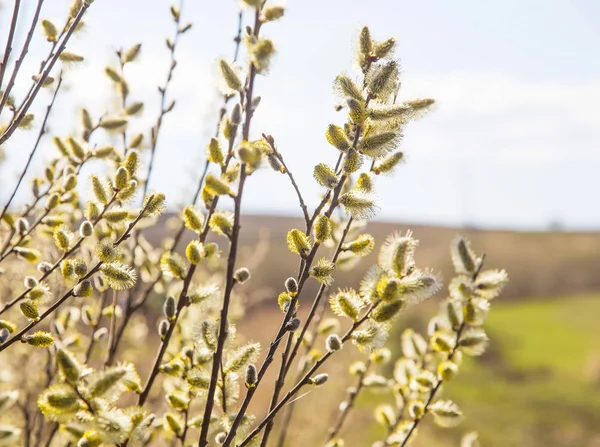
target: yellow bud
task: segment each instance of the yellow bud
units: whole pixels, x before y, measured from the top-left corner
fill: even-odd
[[[48,42],[56,42],[57,40],[57,34],[58,34],[56,26],[50,21],[46,19],[45,19],[41,21],[41,25],[45,36]]]
[[[133,151],[129,151],[123,163],[123,165],[128,171],[130,177],[134,177],[139,167],[139,152],[135,150],[131,150]]]
[[[443,381],[451,381],[458,373],[458,366],[454,362],[450,361],[444,361],[438,365],[438,372]]]
[[[127,106],[125,110],[125,114],[129,116],[133,116],[141,114],[142,111],[144,107],[144,104],[140,102],[135,102]]]
[[[182,215],[185,227],[189,229],[198,233],[202,232],[204,222],[204,218],[199,210],[198,210],[193,206],[188,206],[184,208]]]
[[[221,179],[214,176],[214,175],[210,173],[206,176],[205,183],[205,187],[210,194],[214,196],[226,195],[233,196],[235,195],[229,184]]]
[[[60,201],[60,197],[58,193],[52,193],[48,198],[46,202],[46,210],[50,210],[54,208],[58,205]]]
[[[33,334],[29,335],[25,335],[21,338],[21,342],[29,344],[35,347],[51,347],[54,343],[54,338],[51,333],[42,331],[38,331]]]
[[[192,240],[186,248],[186,257],[191,263],[196,265],[199,264],[203,261],[205,255],[204,250],[202,243],[197,240]]]
[[[142,145],[144,136],[143,135],[142,133],[138,133],[130,140],[129,144],[129,148],[134,149],[134,148],[138,148]]]
[[[350,147],[350,143],[347,139],[345,134],[341,127],[340,127],[331,123],[328,127],[325,135],[328,142],[337,149],[342,151],[346,151]]]
[[[128,125],[128,121],[126,118],[116,117],[108,117],[102,119],[99,124],[100,127],[112,133],[119,133],[124,132]]]
[[[320,215],[316,220],[314,226],[314,237],[316,242],[321,243],[325,242],[331,238],[333,229],[332,224],[329,218],[324,215]]]
[[[310,242],[306,234],[301,231],[297,229],[293,229],[288,232],[287,236],[287,240],[288,248],[294,253],[299,254],[302,258],[306,258],[310,252],[312,247]]]
[[[22,314],[26,317],[32,320],[37,321],[39,317],[40,313],[39,312],[39,308],[37,302],[32,300],[25,300],[20,303],[20,309]]]
[[[332,189],[336,187],[338,182],[338,179],[334,171],[328,166],[324,163],[319,163],[314,169],[313,175],[316,181],[322,186],[329,189]]]
[[[77,159],[82,160],[85,158],[86,154],[85,150],[78,141],[71,137],[70,136],[67,140],[68,145],[69,144],[71,152]]]
[[[224,157],[219,141],[215,138],[211,138],[211,139],[207,147],[206,153],[208,161],[215,163],[219,165],[223,165]]]
[[[237,74],[233,68],[223,59],[219,60],[219,65],[223,79],[225,82],[228,88],[234,91],[241,92],[242,90],[242,84]]]
[[[105,69],[105,73],[109,79],[118,84],[122,82],[123,80],[120,74],[113,68],[109,66],[108,65]]]
[[[209,226],[215,233],[229,237],[231,236],[233,228],[233,213],[229,212],[218,211],[214,213],[209,222]]]
[[[264,22],[273,21],[283,17],[285,10],[282,6],[272,6],[264,9],[263,16],[263,20]]]
[[[129,179],[129,174],[126,168],[122,167],[119,167],[115,173],[114,178],[114,185],[117,190],[120,190],[126,187],[128,183]]]
[[[60,54],[59,58],[62,62],[71,63],[75,63],[80,62],[84,60],[84,57],[80,55],[73,53],[65,51],[64,51]]]
[[[139,55],[140,53],[142,44],[136,44],[131,47],[125,51],[123,55],[122,60],[124,64],[135,61]]]

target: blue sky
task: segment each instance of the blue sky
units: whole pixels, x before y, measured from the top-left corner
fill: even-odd
[[[336,101],[331,91],[332,79],[341,71],[351,72],[354,40],[362,24],[369,25],[375,38],[397,37],[399,43],[397,53],[403,68],[401,98],[432,97],[438,101],[433,113],[407,127],[403,144],[408,162],[393,179],[383,178],[378,189],[383,219],[454,225],[467,223],[490,227],[545,228],[553,221],[578,230],[600,228],[600,207],[595,199],[600,189],[600,57],[600,3],[593,1],[508,0],[503,2],[376,0],[289,0],[285,17],[280,22],[265,26],[264,33],[274,39],[278,51],[268,77],[261,77],[256,85],[262,101],[253,124],[254,134],[272,133],[310,203],[316,204],[320,190],[312,179],[312,166],[321,161],[330,162],[337,156],[322,136],[327,124],[344,120],[333,108]],[[160,139],[152,188],[166,192],[173,206],[190,200],[193,181],[202,166],[204,147],[214,127],[219,100],[215,87],[215,57],[232,55],[238,3],[229,0],[193,1],[184,4],[183,17],[195,27],[183,38],[171,96],[178,101],[175,111],[166,121]],[[171,34],[169,2],[141,0],[96,0],[90,9],[85,31],[70,43],[69,49],[87,56],[84,64],[66,73],[71,95],[60,96],[51,125],[53,131],[66,136],[73,130],[74,112],[85,104],[96,117],[115,102],[102,68],[113,62],[114,49],[143,41],[143,58],[126,73],[131,82],[132,98],[146,102],[145,114],[136,126],[143,128],[154,121],[158,105],[157,84],[162,83],[168,66],[164,37]],[[284,177],[264,169],[250,179],[244,201],[244,212],[293,214],[299,212],[292,189]],[[8,161],[1,168],[0,198],[14,179],[14,172],[23,166],[34,133],[20,133],[7,148]],[[58,21],[68,4],[62,0],[46,0],[42,16]],[[39,35],[25,70],[32,72],[47,45]],[[49,143],[44,146],[34,170],[52,156],[54,150]],[[6,28],[6,6],[12,6],[12,0],[4,0],[5,8],[0,13],[0,36]],[[47,93],[39,97],[38,105],[41,109],[49,98]]]

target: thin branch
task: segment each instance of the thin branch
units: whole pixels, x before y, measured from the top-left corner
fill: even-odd
[[[371,359],[369,358],[366,363],[364,369],[358,374],[358,378],[356,386],[348,391],[348,398],[338,415],[338,417],[334,425],[329,430],[327,442],[335,438],[341,429],[347,417],[354,405],[358,395],[364,386],[364,379],[371,365]]]
[[[42,5],[44,0],[38,0],[35,12],[19,57],[15,62],[13,70],[3,96],[0,100],[0,115],[3,110],[7,102],[9,96],[13,88],[22,64],[28,51],[39,17]],[[52,46],[52,50],[56,47],[56,42]],[[28,95],[32,90],[31,88]],[[44,62],[45,65],[47,59]]]
[[[263,134],[263,138],[268,142],[272,149],[274,154],[277,158],[283,167],[284,171],[288,176],[295,190],[298,197],[300,207],[301,207],[305,221],[307,231],[309,231],[310,222],[310,218],[308,213],[308,209],[301,193],[292,173],[289,168],[286,164],[281,153],[276,149],[274,140],[272,136]]]
[[[81,245],[84,239],[83,237],[80,237],[76,243],[68,250],[44,273],[38,278],[38,283],[44,280],[55,270],[59,267],[63,260],[75,252]],[[4,306],[0,311],[0,315],[1,315],[13,306],[27,295],[32,288],[28,288],[18,296],[4,305]],[[92,223],[95,225],[101,220],[106,212],[116,200],[116,192],[104,207],[100,214],[98,216]]]
[[[65,34],[58,50],[50,55],[49,60],[44,71],[36,79],[35,85],[19,110],[16,117],[10,123],[4,132],[0,136],[0,145],[8,140],[22,121],[42,86],[52,70],[60,55],[65,49],[68,41],[78,25],[91,3],[84,1],[78,13],[72,22],[68,30]],[[4,104],[0,104],[0,111],[3,105]],[[2,101],[6,102],[3,96]],[[31,34],[34,31],[30,30]],[[12,76],[15,76],[14,71]],[[44,0],[37,0],[41,2]]]
[[[111,357],[111,353],[115,335],[116,335],[116,326],[117,314],[116,310],[117,302],[117,297],[118,293],[117,290],[113,290],[112,297],[112,314],[110,322],[108,338],[108,344],[105,361],[104,365],[108,365],[108,363]]]
[[[249,444],[252,440],[277,414],[298,392],[301,388],[310,383],[310,379],[329,358],[334,352],[329,351],[320,357],[315,363],[296,385],[290,389],[286,395],[279,402],[267,415],[259,424],[237,447],[243,447]],[[342,338],[342,343],[344,343],[350,339],[352,335],[370,316],[379,303],[379,301],[372,304],[370,307],[360,319],[354,322]]]
[[[51,100],[48,106],[35,143],[30,153],[25,166],[19,177],[17,184],[13,190],[11,196],[0,214],[0,221],[10,206],[28,170],[32,160],[39,146],[40,141],[47,131],[46,126],[49,116],[62,83],[62,71],[58,79],[57,85]]]
[[[289,370],[291,364],[303,339],[304,335],[308,329],[313,318],[322,296],[325,290],[328,286],[325,284],[321,284],[317,296],[314,301],[306,321],[304,324],[301,332],[294,343],[294,338],[292,333],[289,334],[285,349],[282,355],[282,361],[277,379],[276,380],[269,411],[273,409],[277,403],[281,391],[285,383],[285,378]],[[341,252],[346,237],[354,219],[350,218],[347,223],[343,233],[337,245],[331,260],[331,262],[335,264]],[[261,447],[266,447],[267,442],[274,425],[274,419],[267,424],[261,443]]]
[[[255,386],[247,390],[246,395],[241,405],[237,415],[229,431],[223,446],[228,447],[233,442],[242,419],[246,412],[250,402],[257,390],[263,377],[273,360],[280,342],[287,331],[286,326],[295,313],[295,308],[302,291],[305,283],[309,277],[309,272],[320,245],[319,243],[315,243],[310,252],[302,264],[303,268],[298,276],[298,291],[296,296],[292,298],[278,331],[269,346],[269,349],[257,374],[257,382]],[[329,218],[338,204],[338,198],[345,181],[347,177],[342,175],[334,191],[332,199],[329,207],[325,214]],[[322,202],[323,206],[326,199],[324,198]]]
[[[15,35],[19,12],[21,0],[15,0],[9,33],[8,34],[2,63],[0,63],[0,91],[3,95],[0,104],[4,104],[5,102],[4,97],[8,98],[8,92],[1,92],[4,78],[10,55],[12,51],[12,43]],[[0,114],[2,110],[2,106],[0,106]]]
[[[166,106],[166,102],[167,92],[172,80],[174,71],[177,64],[175,54],[180,35],[182,34],[182,29],[180,26],[180,19],[181,15],[180,14],[175,18],[176,32],[172,43],[169,47],[170,53],[170,64],[165,83],[163,87],[159,87],[159,91],[161,96],[160,101],[160,112],[156,123],[152,130],[152,142],[149,162],[146,180],[143,189],[145,197],[153,168],[159,133],[162,127],[163,120],[166,114],[171,113],[175,104],[174,100],[169,106]],[[183,0],[180,0],[180,13],[183,6]]]
[[[293,361],[296,356],[305,334],[307,331],[316,313],[322,298],[327,288],[326,284],[321,284],[307,317],[288,360],[285,371],[285,375],[287,375]],[[342,251],[342,247],[350,229],[354,218],[350,218],[348,221],[332,258],[332,262],[335,263]]]
[[[64,303],[68,299],[74,295],[74,286],[43,313],[40,316],[37,320],[31,322],[25,327],[11,338],[7,340],[4,344],[0,345],[0,352],[1,352],[13,344],[29,331],[43,321]],[[129,224],[127,229],[119,239],[114,244],[115,247],[119,245],[130,236],[131,231],[143,216],[149,206],[152,202],[154,196],[150,196],[146,205],[140,212],[136,218]],[[77,284],[91,277],[98,272],[103,263],[102,261],[99,261],[86,275],[79,280]]]
[[[324,300],[320,302],[319,308],[315,316],[313,328],[309,341],[305,346],[305,356],[314,348],[319,332],[319,324],[324,314],[327,307],[327,301]],[[277,447],[283,447],[287,435],[287,431],[293,415],[294,404],[297,399],[295,399],[288,404],[281,426],[280,432],[277,443]],[[294,379],[294,383],[298,382],[300,379],[306,372],[308,366],[308,362],[302,362]]]
[[[423,414],[417,419],[415,419],[411,427],[403,441],[399,447],[406,447],[411,437],[416,431],[418,425],[425,417],[433,400],[441,387],[443,383],[443,379],[440,377],[435,385],[430,392],[430,394],[425,404]],[[456,334],[454,346],[448,354],[447,360],[452,360],[456,354],[460,345],[460,338],[467,324],[463,320]],[[485,258],[485,254],[483,254],[480,262],[476,270],[472,276],[472,280],[475,282],[481,271]],[[400,422],[401,418],[397,418],[396,425]],[[387,441],[385,445],[389,445]]]
[[[85,358],[84,363],[88,363],[91,358],[94,346],[95,346],[96,342],[94,335],[97,329],[100,325],[103,315],[102,311],[105,307],[108,295],[108,291],[103,291],[100,306],[100,310],[98,320],[95,324],[90,327],[90,342],[86,350]]]
[[[239,238],[242,196],[246,178],[246,165],[242,163],[240,174],[237,193],[234,199],[234,220],[227,264],[226,283],[220,317],[217,347],[213,357],[211,376],[208,390],[198,446],[203,447],[208,446],[208,435],[211,417],[214,404],[214,397],[216,390],[219,370],[221,365],[225,343],[228,335],[228,314],[231,294],[236,283],[234,277]],[[245,92],[245,120],[243,124],[242,141],[248,141],[253,113],[252,103],[254,90],[254,84],[257,71],[254,64],[250,62],[250,70],[248,74],[247,85]],[[253,30],[254,36],[258,36],[261,28],[260,9],[256,9]]]

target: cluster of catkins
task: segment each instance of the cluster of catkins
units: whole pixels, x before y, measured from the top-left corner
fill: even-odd
[[[165,84],[159,87],[160,107],[155,125],[148,132],[132,133],[129,127],[144,110],[144,104],[135,100],[135,83],[126,78],[127,66],[139,59],[141,44],[116,52],[116,64],[106,67],[105,74],[119,105],[98,114],[83,108],[77,133],[51,137],[57,154],[31,183],[32,200],[21,210],[9,202],[2,211],[0,226],[0,409],[0,445],[76,445],[80,447],[176,442],[182,445],[266,445],[277,421],[279,425],[278,445],[284,444],[294,405],[304,387],[325,385],[329,376],[320,369],[347,344],[354,344],[366,359],[349,367],[358,378],[324,442],[329,446],[342,446],[340,431],[360,389],[376,386],[392,389],[395,403],[378,408],[376,417],[388,430],[380,445],[404,447],[428,412],[442,425],[453,425],[462,416],[454,403],[437,399],[440,386],[456,376],[462,355],[479,355],[488,340],[482,327],[491,300],[507,280],[504,272],[482,270],[483,259],[475,256],[465,239],[454,241],[452,254],[457,272],[441,314],[430,322],[429,341],[411,330],[402,334],[402,357],[396,361],[393,378],[368,373],[371,367],[391,361],[392,353],[384,345],[401,311],[432,296],[442,286],[438,275],[415,266],[414,255],[417,243],[410,232],[390,236],[380,248],[377,261],[357,288],[333,288],[336,270],[350,268],[375,249],[374,237],[362,232],[365,222],[377,213],[375,186],[378,175],[391,175],[404,159],[399,147],[405,125],[423,114],[434,102],[430,99],[397,102],[400,69],[394,55],[395,39],[375,41],[366,26],[361,30],[357,50],[357,75],[339,74],[333,86],[347,121],[326,127],[325,138],[333,148],[334,163],[317,163],[312,174],[324,192],[318,207],[310,214],[295,178],[271,135],[251,139],[251,121],[261,99],[255,92],[255,77],[267,74],[276,44],[261,34],[262,26],[283,17],[285,8],[256,0],[244,0],[236,44],[245,46],[246,69],[234,61],[218,60],[223,101],[217,134],[207,143],[206,160],[192,203],[181,211],[177,232],[156,247],[143,235],[166,209],[166,195],[147,190],[163,123],[176,104],[167,95],[177,64],[177,42],[192,26],[183,22],[180,8],[170,7],[175,34],[165,42],[171,58]],[[265,168],[272,168],[292,184],[304,217],[304,227],[287,232],[287,246],[299,259],[299,270],[284,282],[281,293],[269,303],[283,312],[266,351],[237,332],[235,323],[243,314],[244,285],[250,278],[250,269],[241,266],[238,250],[244,185]],[[51,48],[21,105],[10,93],[10,84],[1,92],[0,122],[5,104],[12,117],[0,128],[1,142],[8,141],[14,130],[32,127],[36,121],[28,109],[41,88],[55,89],[29,160],[46,144],[45,126],[69,64],[81,62],[85,57],[65,50],[70,36],[81,28],[90,1],[75,0],[62,30],[47,19],[31,25],[41,29]],[[271,401],[258,418],[247,411],[256,393],[271,395]],[[304,296],[307,281],[318,281],[319,289],[314,299]],[[90,197],[79,196],[83,175],[89,171]],[[269,367],[275,369],[278,379],[269,384],[262,381]],[[155,302],[162,302],[162,315],[154,322]],[[301,303],[310,310],[302,321],[297,314]],[[193,237],[184,249],[179,247],[184,235]],[[251,17],[251,25],[242,28],[242,18]],[[322,318],[328,307],[335,317]],[[282,354],[280,364],[274,361],[279,350]],[[30,166],[28,162],[14,193]],[[219,208],[227,200],[234,206]],[[320,342],[324,350],[312,350]]]

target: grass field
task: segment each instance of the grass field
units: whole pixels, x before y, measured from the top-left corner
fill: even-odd
[[[472,430],[479,432],[482,447],[600,447],[600,326],[597,319],[600,314],[600,294],[578,296],[565,296],[552,299],[539,299],[509,303],[495,302],[487,324],[491,342],[488,352],[483,357],[466,360],[459,376],[445,387],[442,395],[457,402],[466,415],[465,421],[455,429],[439,429],[428,423],[412,446],[417,447],[437,446],[442,447],[458,446],[461,435]],[[372,408],[387,397],[376,394],[363,396],[361,411],[354,415],[348,426],[366,425]],[[348,447],[368,445],[380,431],[377,426],[364,433],[364,439],[347,442]]]

